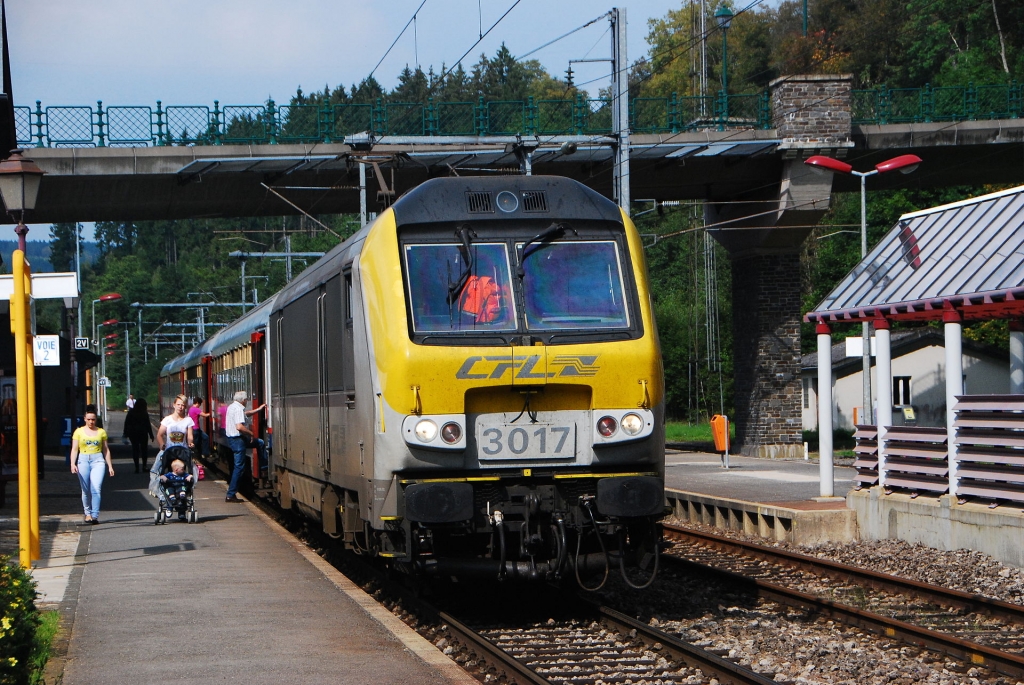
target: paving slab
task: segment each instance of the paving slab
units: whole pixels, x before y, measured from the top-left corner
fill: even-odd
[[[224,481],[202,481],[195,488],[200,522],[154,525],[155,501],[148,493],[148,474],[134,474],[129,450],[114,445],[115,476],[104,481],[100,525],[83,525],[78,483],[61,456],[48,457],[40,491],[42,558],[33,570],[41,592],[40,606],[60,609],[69,632],[62,672],[48,671],[48,678],[61,677],[64,685],[227,682],[254,683],[477,683],[474,679],[252,505],[226,503]],[[0,514],[0,552],[17,552],[17,488],[11,488]]]
[[[786,459],[768,459],[729,455],[729,469],[722,468],[722,460],[720,454],[668,450],[666,457],[666,488],[749,502],[778,504],[783,503],[812,502],[820,495],[820,475],[818,460]],[[845,466],[835,466],[833,477],[833,491],[836,497],[843,498],[853,486],[854,468]],[[813,507],[813,504],[802,504],[801,508]],[[836,500],[838,507],[846,506]]]

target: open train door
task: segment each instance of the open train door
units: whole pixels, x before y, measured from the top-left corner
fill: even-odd
[[[214,420],[215,412],[213,368],[213,356],[207,355],[202,358],[203,390],[205,397],[205,411],[209,416],[199,418],[202,424],[201,428],[206,435],[211,458],[216,457],[216,449],[217,445]]]
[[[265,377],[263,371],[265,367],[265,355],[266,341],[265,334],[261,332],[256,332],[251,335],[251,350],[250,367],[252,371],[252,407],[257,407],[266,402]],[[252,427],[254,438],[263,440],[269,450],[269,444],[267,428],[266,412],[257,412],[252,415],[253,422]],[[262,472],[259,460],[259,450],[254,446],[251,451],[251,472],[254,483],[260,482]]]

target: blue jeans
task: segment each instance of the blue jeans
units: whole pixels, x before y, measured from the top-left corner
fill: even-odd
[[[237,492],[239,480],[246,467],[247,461],[246,450],[252,446],[258,449],[260,469],[266,468],[267,460],[264,440],[260,439],[250,441],[245,437],[241,436],[227,437],[229,446],[234,456],[234,465],[232,475],[226,495],[230,497],[234,496]]]
[[[78,475],[82,492],[82,498],[84,514],[93,518],[99,518],[102,485],[107,469],[103,453],[95,454],[79,454],[77,460]]]
[[[198,452],[199,456],[208,457],[210,456],[210,447],[209,436],[197,427],[193,429],[194,440],[198,447]]]

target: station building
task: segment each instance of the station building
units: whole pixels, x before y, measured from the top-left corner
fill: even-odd
[[[892,409],[893,425],[909,425],[944,427],[946,418],[944,336],[940,330],[929,327],[912,330],[895,330],[891,332],[892,378]],[[832,344],[832,364],[833,428],[854,431],[856,424],[865,423],[863,407],[862,338],[857,336]],[[962,345],[962,382],[966,394],[1005,394],[1010,392],[1008,354],[996,347],[964,338]],[[818,430],[817,352],[802,356],[802,401],[801,410],[803,431]],[[878,385],[876,374],[872,372],[871,385],[877,413]],[[872,353],[874,357],[876,342],[872,337]]]

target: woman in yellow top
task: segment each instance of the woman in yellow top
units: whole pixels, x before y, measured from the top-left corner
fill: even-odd
[[[98,524],[102,484],[106,472],[112,477],[114,473],[106,430],[96,427],[97,417],[96,412],[87,412],[84,416],[85,426],[78,428],[73,434],[71,444],[71,472],[78,475],[81,487],[85,523]]]

